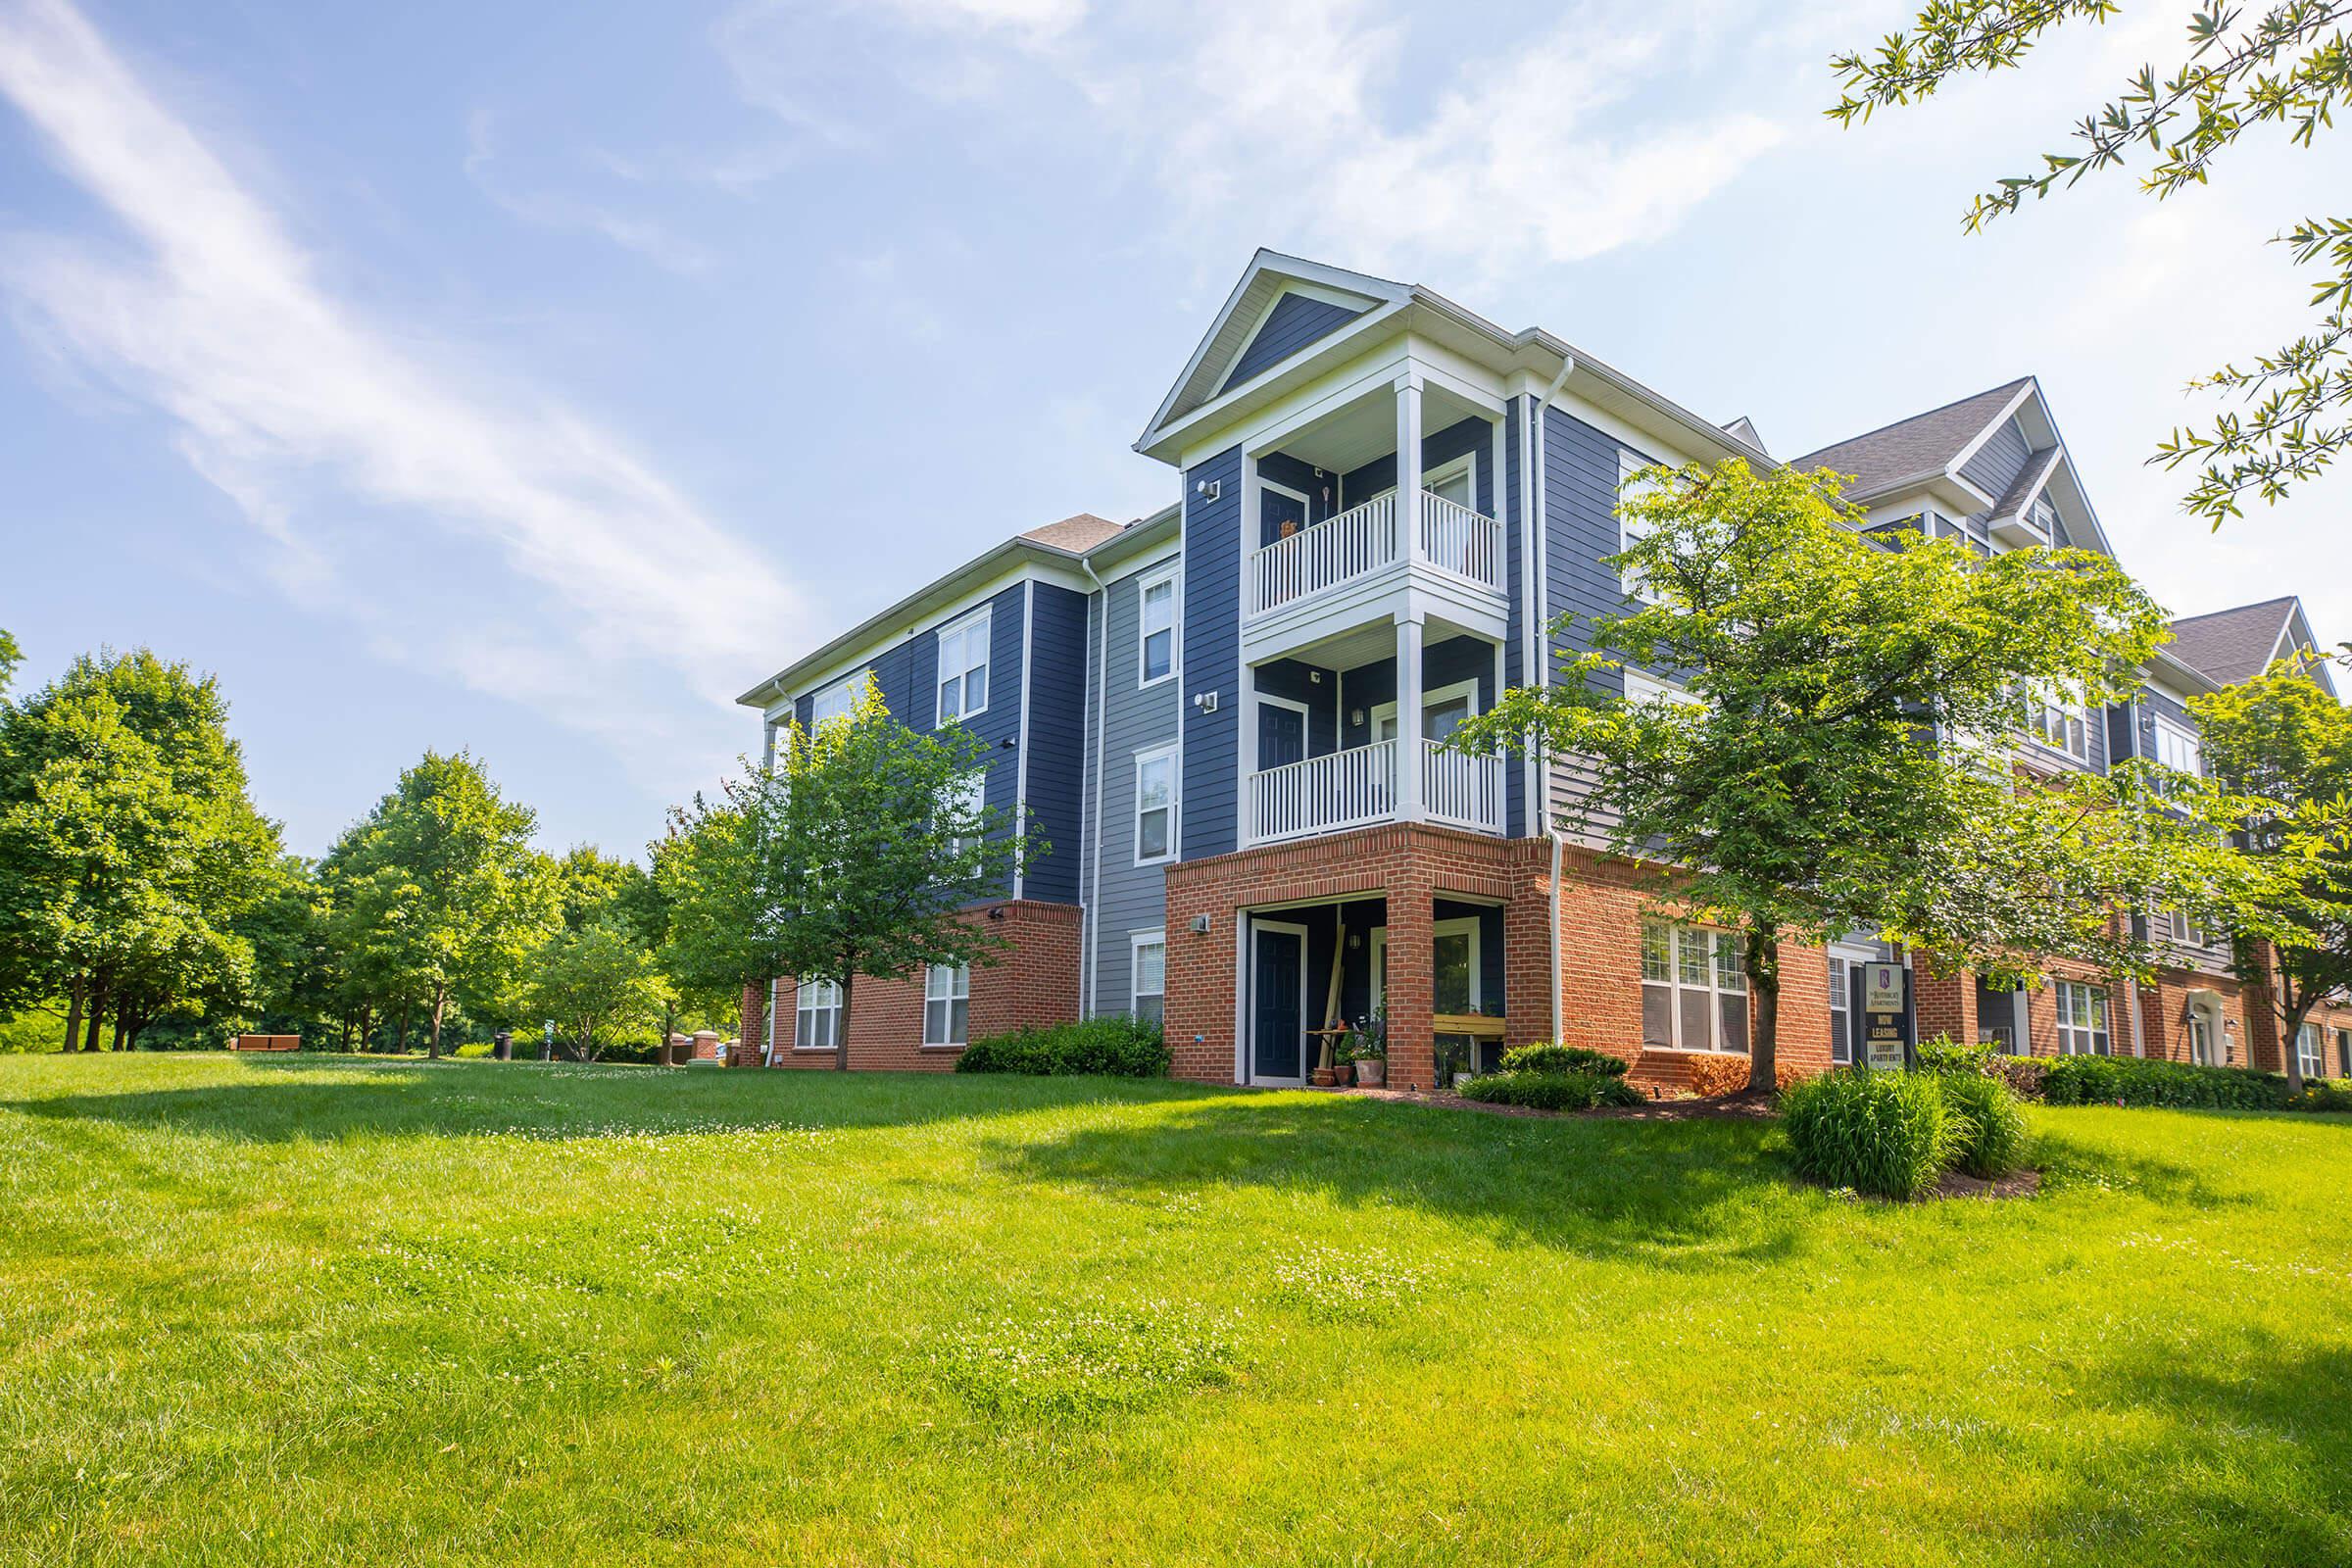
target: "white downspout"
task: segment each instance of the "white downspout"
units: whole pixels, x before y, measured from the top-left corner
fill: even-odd
[[[1107,587],[1092,565],[1091,558],[1081,557],[1081,566],[1096,589],[1101,605],[1102,643],[1095,662],[1098,690],[1095,730],[1095,754],[1092,889],[1081,925],[1088,937],[1081,1015],[1091,1017],[1095,1014],[1098,985],[1101,859],[1103,798],[1105,791],[1103,757],[1108,676],[1108,641],[1110,610]]]

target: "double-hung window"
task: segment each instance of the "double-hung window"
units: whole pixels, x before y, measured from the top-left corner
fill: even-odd
[[[941,796],[941,809],[949,825],[955,827],[978,826],[983,822],[986,803],[986,775],[984,770],[976,770],[950,784]],[[984,834],[957,832],[952,839],[954,854],[961,855],[980,842]]]
[[[1135,932],[1131,938],[1132,1011],[1136,1017],[1155,1025],[1163,1023],[1165,988],[1165,945],[1162,931]]]
[[[1832,1061],[1838,1064],[1850,1064],[1854,1058],[1852,1030],[1850,1016],[1851,989],[1849,959],[1833,953],[1828,959]]]
[[[2323,1039],[2320,1024],[2306,1020],[2299,1027],[2296,1041],[2300,1073],[2306,1079],[2324,1076]]]
[[[985,609],[938,631],[938,723],[974,716],[985,710],[988,703],[991,613]]]
[[[2154,760],[2163,767],[2180,773],[2193,776],[2202,774],[2201,742],[2195,734],[2180,726],[2160,718],[2154,724]]]
[[[1145,580],[1140,586],[1139,628],[1140,660],[1139,686],[1148,686],[1170,677],[1174,671],[1178,587],[1176,574],[1172,570]]]
[[[836,1049],[840,1041],[841,990],[838,983],[827,981],[804,981],[797,987],[795,1044],[796,1050]]]
[[[1643,1049],[1746,1054],[1749,1011],[1743,967],[1743,941],[1734,933],[1647,920],[1642,925]]]
[[[2042,688],[2031,693],[2028,709],[2028,730],[2033,739],[2044,746],[2080,760],[2088,760],[2087,721],[2084,706],[2079,701],[2071,701],[2052,689]]]
[[[1135,859],[1138,864],[1157,863],[1174,858],[1178,795],[1178,750],[1172,746],[1138,754],[1135,760]]]
[[[2060,980],[2055,983],[2055,991],[2059,1043],[2063,1054],[2111,1054],[2107,993],[2102,988],[2081,981]]]
[[[924,1044],[928,1046],[960,1045],[966,1043],[968,1015],[969,972],[967,965],[932,964],[928,969],[926,978]]]
[[[866,671],[859,672],[818,692],[811,701],[810,729],[812,733],[832,720],[846,717],[851,713],[867,678]]]
[[[2169,920],[2174,940],[2182,945],[2201,949],[2208,946],[2207,934],[2194,916],[2184,909],[2176,909],[2170,912]]]
[[[1635,483],[1635,476],[1642,469],[1653,466],[1650,461],[1627,449],[1619,448],[1619,497],[1621,506],[1647,493],[1649,486]],[[1645,519],[1619,512],[1620,551],[1630,550],[1649,533],[1651,524]],[[1630,598],[1654,601],[1655,595],[1651,593],[1639,568],[1630,563],[1620,565],[1621,590]]]

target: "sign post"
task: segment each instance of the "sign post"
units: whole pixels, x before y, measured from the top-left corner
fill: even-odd
[[[1861,1049],[1857,1055],[1857,1063],[1872,1071],[1904,1070],[1916,1066],[1916,1030],[1911,970],[1904,964],[1875,961],[1851,967],[1852,1004],[1862,1020]]]
[[[553,1056],[555,1034],[555,1025],[552,1019],[545,1021],[540,1055],[540,1061],[551,1061]]]

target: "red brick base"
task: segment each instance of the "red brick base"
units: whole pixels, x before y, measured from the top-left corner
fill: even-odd
[[[1083,914],[1077,906],[1010,900],[968,911],[967,919],[992,921],[1007,943],[993,964],[972,966],[966,1040],[982,1039],[1019,1027],[1066,1022],[1078,1018]],[[855,1070],[951,1070],[963,1047],[924,1045],[924,975],[916,973],[887,980],[861,976],[854,983],[847,1030],[850,1066]],[[771,996],[775,1025],[768,1064],[779,1067],[830,1069],[838,1064],[832,1048],[798,1049],[795,1037],[797,989],[793,979],[776,980],[768,996],[749,991],[744,1004],[744,1057],[757,1066],[767,1045],[766,1010]]]

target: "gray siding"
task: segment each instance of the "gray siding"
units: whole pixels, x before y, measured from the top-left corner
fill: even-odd
[[[1238,845],[1239,686],[1242,455],[1238,446],[1217,455],[1184,473],[1186,573],[1182,609],[1181,671],[1183,747],[1180,845],[1183,858],[1200,858],[1233,851]],[[1208,713],[1191,706],[1192,697],[1210,690],[1218,694],[1218,710]],[[1218,500],[1203,503],[1194,492],[1197,482],[1211,480],[1221,487]]]
[[[1962,476],[1989,495],[1999,499],[2006,492],[2025,466],[2031,452],[2031,447],[2016,419],[2012,417],[2003,422],[1960,470]]]
[[[1134,755],[1177,740],[1188,682],[1189,644],[1179,644],[1177,678],[1139,688],[1138,635],[1141,581],[1163,568],[1157,565],[1107,582],[1108,641],[1097,667],[1108,690],[1102,706],[1100,842],[1090,847],[1089,881],[1099,876],[1094,902],[1093,929],[1097,962],[1093,1008],[1098,1013],[1122,1013],[1130,1008],[1131,933],[1164,927],[1164,871],[1160,865],[1135,865],[1134,806]],[[1181,800],[1179,828],[1189,836],[1190,800]],[[1189,580],[1179,596],[1190,603]]]
[[[1579,619],[1566,633],[1550,629],[1544,643],[1551,657],[1591,651],[1585,623],[1597,614],[1621,612],[1627,606],[1616,571],[1603,561],[1619,548],[1619,525],[1615,514],[1621,443],[1558,409],[1545,410],[1544,462],[1544,569],[1548,612],[1554,619],[1572,612]],[[1588,800],[1593,787],[1591,769],[1575,758],[1551,759],[1546,786],[1555,816],[1565,804]],[[1597,844],[1607,819],[1595,815],[1589,830],[1575,837]],[[1612,673],[1594,678],[1595,684],[1615,694],[1623,691],[1622,677]],[[1651,455],[1625,447],[1642,463],[1652,461]]]
[[[1262,325],[1241,355],[1220,390],[1220,395],[1303,349],[1352,320],[1361,312],[1296,293],[1286,293],[1274,304]]]

